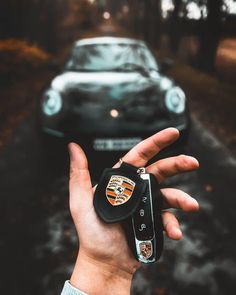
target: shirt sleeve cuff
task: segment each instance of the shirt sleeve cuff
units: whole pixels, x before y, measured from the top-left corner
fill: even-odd
[[[67,280],[64,285],[63,289],[61,293],[61,295],[89,295],[85,293],[74,287],[70,284],[68,280]]]

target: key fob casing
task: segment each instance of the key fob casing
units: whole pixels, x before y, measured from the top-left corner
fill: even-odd
[[[163,226],[161,214],[162,203],[162,199],[158,184],[154,176],[151,174],[144,173],[139,175],[146,183],[146,188],[145,192],[142,196],[141,201],[137,209],[133,215],[124,223],[124,227],[127,239],[129,245],[136,257],[139,262],[146,263],[153,263],[157,261],[160,257],[163,249]]]
[[[141,179],[137,173],[138,168],[124,163],[118,168],[109,168],[105,169],[101,177],[98,185],[95,191],[94,198],[94,206],[97,213],[106,223],[111,223],[120,222],[126,219],[133,214],[136,210],[138,206],[141,201],[141,197],[146,189],[146,185],[145,181]]]

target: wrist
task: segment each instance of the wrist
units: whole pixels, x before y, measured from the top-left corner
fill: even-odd
[[[133,276],[133,273],[119,268],[119,267],[112,265],[102,261],[98,261],[98,260],[88,256],[80,250],[70,281],[73,286],[90,295],[97,294],[102,294],[106,295],[110,294],[114,295],[119,294],[125,295],[130,293],[131,284]]]

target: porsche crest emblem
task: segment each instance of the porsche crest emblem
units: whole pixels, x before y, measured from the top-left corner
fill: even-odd
[[[131,197],[133,193],[135,186],[135,182],[126,177],[117,175],[113,175],[110,179],[106,189],[106,196],[108,201],[114,206],[118,206],[123,204],[127,202]]]
[[[140,251],[142,256],[146,259],[150,258],[152,255],[153,254],[152,243],[148,241],[147,241],[140,243],[139,248],[140,246]]]

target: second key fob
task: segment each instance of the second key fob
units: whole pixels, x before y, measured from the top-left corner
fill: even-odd
[[[162,252],[163,246],[163,227],[161,214],[162,200],[160,190],[155,178],[152,174],[145,173],[141,173],[140,176],[146,183],[146,189],[142,197],[140,204],[135,212],[125,225],[125,230],[128,242],[130,247],[138,260],[143,263],[152,263],[157,261],[160,257]]]

